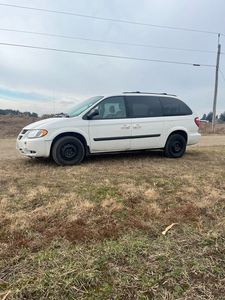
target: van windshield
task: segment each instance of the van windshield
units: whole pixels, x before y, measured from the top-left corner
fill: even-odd
[[[96,97],[92,97],[80,103],[73,107],[69,110],[65,112],[65,116],[66,115],[69,117],[73,117],[77,116],[83,112],[88,108],[98,101],[99,100],[103,98],[103,96],[94,96]]]

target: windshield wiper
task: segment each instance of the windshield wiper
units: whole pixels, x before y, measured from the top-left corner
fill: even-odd
[[[69,115],[66,113],[60,112],[62,113],[56,114],[52,117],[58,118],[56,117],[64,117],[69,118]]]

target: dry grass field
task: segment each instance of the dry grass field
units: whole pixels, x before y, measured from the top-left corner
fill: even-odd
[[[212,124],[210,123],[200,123],[200,125],[199,132],[204,135],[204,134],[214,134],[214,133],[212,133]],[[215,134],[219,134],[225,135],[225,123],[221,123],[223,124],[216,124],[215,126]]]
[[[31,123],[47,118],[50,115],[45,115],[40,118],[31,117],[20,114],[21,115],[13,115],[9,114],[7,115],[0,115],[0,139],[9,138],[16,138],[20,132],[22,128],[26,126]]]
[[[176,160],[165,158],[162,151],[147,151],[123,154],[95,156],[87,158],[80,166],[68,167],[58,167],[50,160],[39,160],[23,158],[0,158],[0,298],[4,299],[115,299],[119,300],[134,299],[161,299],[165,300],[182,299],[225,299],[225,146],[208,146],[206,147],[189,147],[183,158]],[[165,235],[161,233],[168,229]]]

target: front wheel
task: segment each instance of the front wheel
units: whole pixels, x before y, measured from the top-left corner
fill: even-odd
[[[81,141],[78,139],[74,137],[70,136],[65,136],[56,141],[56,142],[53,147],[52,152],[52,156],[54,160],[58,165],[63,166],[70,166],[79,164],[82,160],[84,156],[85,152],[84,147]]]
[[[183,136],[182,136],[178,134],[173,134],[175,135],[171,135],[167,141],[165,148],[164,147],[164,152],[167,157],[172,158],[178,158],[182,157],[185,152],[186,148],[186,141]]]

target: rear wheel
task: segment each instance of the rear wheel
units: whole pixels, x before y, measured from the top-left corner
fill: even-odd
[[[70,136],[66,136],[61,138],[54,144],[52,151],[52,156],[54,160],[58,165],[63,166],[70,166],[79,164],[82,160],[84,156],[85,152],[84,147],[81,141],[78,139],[74,137]]]
[[[185,152],[186,148],[186,141],[183,136],[182,136],[178,134],[173,134],[175,135],[171,135],[167,141],[166,145],[164,149],[164,152],[167,157],[174,158],[178,158],[182,157]]]

